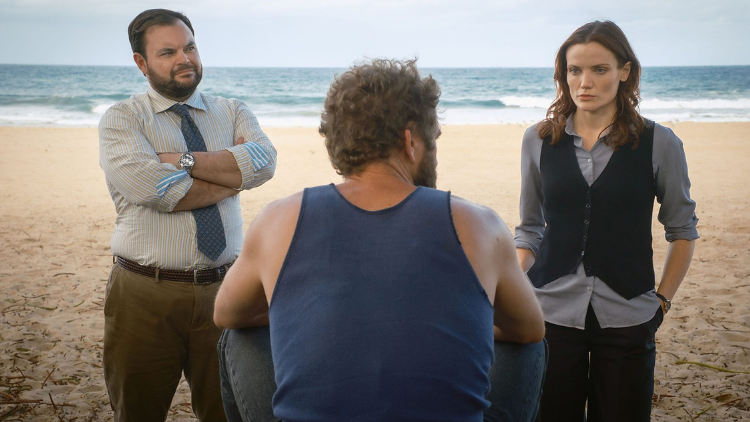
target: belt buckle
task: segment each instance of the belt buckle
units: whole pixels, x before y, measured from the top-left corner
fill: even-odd
[[[198,280],[198,272],[201,270],[193,270],[194,279],[193,280],[193,284],[198,285],[204,285],[213,283],[213,281],[203,281],[203,282]]]

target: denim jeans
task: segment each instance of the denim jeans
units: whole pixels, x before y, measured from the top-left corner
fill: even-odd
[[[228,422],[259,422],[278,421],[273,414],[271,402],[276,388],[271,352],[269,326],[224,331],[218,345],[222,397]],[[491,402],[491,407],[485,411],[484,420],[493,422],[502,421],[514,422],[533,421],[536,417],[538,411],[547,363],[547,348],[546,340],[538,343],[522,344],[502,342],[495,342],[495,359],[489,375],[491,383],[491,390],[486,398]]]

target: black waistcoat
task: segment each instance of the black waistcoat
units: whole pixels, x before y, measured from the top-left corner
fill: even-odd
[[[572,135],[567,135],[553,147],[548,137],[543,143],[540,164],[544,216],[546,224],[542,242],[534,264],[527,274],[535,287],[541,287],[565,275],[573,274],[582,261],[587,276],[596,276],[621,296],[629,300],[654,288],[655,281],[651,229],[655,189],[652,161],[654,123],[647,120],[637,148],[632,150],[632,144],[624,145],[614,152],[605,169],[590,187],[582,175],[576,156]]]

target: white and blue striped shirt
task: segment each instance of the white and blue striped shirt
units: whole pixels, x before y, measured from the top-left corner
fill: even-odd
[[[197,250],[195,221],[191,211],[171,211],[192,186],[193,180],[184,170],[178,170],[173,164],[161,163],[157,154],[188,151],[180,126],[181,118],[175,113],[166,110],[176,103],[149,88],[148,92],[120,102],[108,109],[99,123],[100,165],[104,171],[108,188],[117,212],[111,248],[113,254],[136,262],[142,265],[173,270],[188,270],[212,268],[232,262],[239,255],[243,239],[241,209],[238,195],[225,199],[217,204],[221,215],[226,237],[226,248],[214,262]],[[234,155],[242,175],[242,189],[250,189],[261,185],[273,177],[276,165],[276,150],[261,129],[255,117],[245,104],[238,100],[207,96],[196,92],[183,103],[188,105],[190,114],[203,136],[208,151],[228,150]],[[243,136],[246,142],[235,146],[235,140]]]

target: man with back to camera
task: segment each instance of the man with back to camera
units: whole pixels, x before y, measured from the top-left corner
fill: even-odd
[[[375,60],[352,68],[335,79],[326,99],[319,132],[324,136],[330,160],[344,182],[312,188],[267,205],[248,228],[243,249],[216,297],[214,321],[226,329],[219,344],[224,404],[229,421],[418,421],[534,420],[545,367],[544,320],[530,284],[516,261],[514,244],[506,224],[491,210],[436,189],[436,139],[441,135],[436,112],[440,91],[432,77],[421,78],[414,61]]]
[[[116,421],[164,421],[183,371],[190,386],[194,413],[202,421],[225,421],[220,394],[216,345],[222,331],[212,323],[213,302],[221,281],[241,250],[242,222],[238,191],[257,187],[273,177],[276,163],[276,151],[245,104],[237,100],[212,97],[196,91],[203,71],[190,20],[182,14],[161,8],[143,11],[129,25],[128,34],[136,64],[150,84],[148,92],[117,103],[106,112],[99,125],[100,161],[118,214],[111,245],[115,261],[108,281],[105,308],[104,366],[105,379]]]

